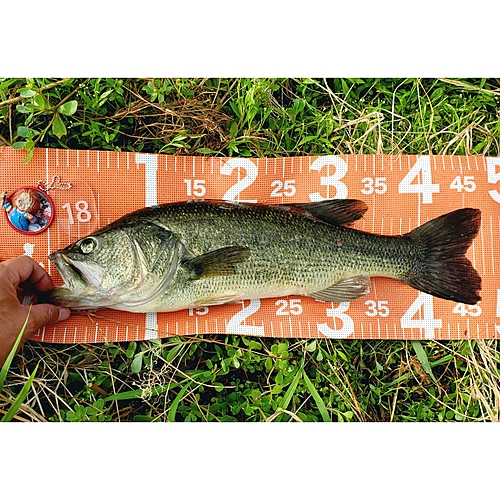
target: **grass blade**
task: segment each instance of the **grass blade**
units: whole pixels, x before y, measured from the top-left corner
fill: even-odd
[[[31,309],[31,305],[27,317],[13,347],[10,352],[0,372],[0,393],[3,388],[4,383],[9,369],[11,365],[13,359],[17,351],[19,345],[24,333],[30,315]]]
[[[177,395],[173,401],[167,415],[167,422],[171,422],[175,421],[175,415],[179,404],[184,395],[189,388],[191,384],[191,382],[187,382],[182,388]]]
[[[144,391],[141,389],[137,389],[135,390],[125,391],[115,394],[108,396],[104,399],[105,402],[116,401],[121,401],[131,399],[144,399]],[[168,391],[186,383],[190,383],[185,379],[181,380],[182,381],[167,384],[162,386],[154,386],[149,389],[150,393],[149,396],[152,397],[158,396]],[[190,377],[193,379],[197,379],[204,372],[203,371],[196,373],[190,373]]]
[[[325,405],[322,399],[314,386],[309,378],[303,370],[303,378],[305,382],[308,389],[317,405],[319,411],[325,422],[331,422],[331,419],[329,415]]]
[[[278,409],[286,410],[295,392],[302,373],[302,369],[298,369],[295,375],[286,392],[282,398],[278,405]],[[278,422],[280,422],[283,415],[279,415],[275,420]]]
[[[115,394],[108,396],[104,399],[105,402],[116,401],[122,401],[132,399],[143,399],[144,395],[144,390],[140,389],[125,391]],[[173,383],[171,384],[167,384],[163,386],[155,386],[150,389],[150,396],[155,397],[161,395],[169,390],[175,388],[182,383]]]
[[[17,412],[27,395],[30,389],[35,376],[38,369],[38,364],[31,374],[28,380],[19,393],[14,402],[2,419],[1,418],[0,422],[10,422]]]
[[[411,343],[414,349],[418,359],[422,366],[424,370],[430,377],[434,382],[438,382],[437,381],[432,371],[432,368],[429,361],[426,353],[420,341],[412,340]]]

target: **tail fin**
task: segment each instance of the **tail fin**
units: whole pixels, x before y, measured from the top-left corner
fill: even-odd
[[[479,209],[464,208],[449,213],[430,221],[408,233],[403,237],[410,238],[416,244],[419,264],[415,267],[414,273],[404,281],[414,288],[441,298],[467,304],[474,304],[480,300],[481,278],[465,255],[472,242],[479,230],[481,219],[481,213]]]

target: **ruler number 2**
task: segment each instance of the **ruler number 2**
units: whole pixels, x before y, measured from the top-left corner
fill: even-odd
[[[453,309],[453,313],[458,314],[463,317],[468,315],[472,317],[478,317],[481,315],[482,311],[481,307],[477,304],[473,305],[470,305],[462,303],[457,303]]]
[[[205,181],[204,179],[184,179],[184,183],[186,184],[186,192],[187,196],[193,196],[202,197],[206,194]]]
[[[295,316],[302,314],[303,308],[302,310],[301,299],[292,299],[288,300],[284,299],[281,299],[277,301],[276,300],[275,305],[279,307],[276,312],[276,316],[280,316],[297,315]]]
[[[276,180],[271,183],[271,187],[274,188],[270,195],[272,197],[280,197],[285,196],[290,197],[295,195],[296,191],[295,180],[288,179],[283,181],[279,180]]]
[[[258,168],[256,164],[249,159],[245,158],[231,158],[221,166],[220,173],[229,176],[236,169],[238,173],[238,181],[230,188],[226,192],[223,196],[222,199],[226,201],[231,201],[236,200],[236,201],[257,203],[257,200],[240,200],[240,193],[251,185],[256,180],[258,173]],[[240,167],[246,172],[246,176],[240,179]]]
[[[243,309],[232,316],[226,325],[226,334],[261,335],[259,336],[265,335],[264,326],[244,325],[245,320],[260,309],[261,304],[260,299],[250,299],[249,305],[245,307],[245,301],[241,301]]]

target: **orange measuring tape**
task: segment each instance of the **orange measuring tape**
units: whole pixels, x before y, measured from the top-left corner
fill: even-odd
[[[177,156],[79,150],[37,149],[28,165],[23,165],[25,152],[0,147],[1,189],[13,194],[18,188],[31,186],[39,190],[43,213],[39,210],[31,228],[15,231],[7,216],[0,223],[0,256],[4,259],[26,254],[48,270],[57,286],[63,284],[48,255],[128,213],[146,206],[192,199],[232,200],[253,203],[305,203],[332,198],[361,199],[370,207],[363,219],[355,223],[356,229],[386,235],[404,234],[429,220],[462,207],[480,208],[482,213],[481,230],[466,254],[482,278],[481,303],[469,305],[439,299],[387,278],[373,278],[370,293],[350,303],[319,302],[307,297],[289,296],[280,298],[246,300],[236,304],[195,308],[177,312],[141,314],[107,310],[74,314],[67,321],[46,327],[34,335],[34,340],[63,343],[131,341],[171,336],[212,333],[301,338],[418,339],[498,338],[500,334],[500,158],[471,156],[360,155],[278,158],[232,158]]]

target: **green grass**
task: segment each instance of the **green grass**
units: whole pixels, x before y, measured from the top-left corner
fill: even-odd
[[[3,415],[0,422],[11,422],[17,413],[25,399],[29,391],[37,372],[38,366],[36,366],[33,370],[25,384],[21,388],[15,399],[7,409],[2,408],[1,412]],[[2,393],[5,381],[10,367],[24,334],[31,310],[31,308],[13,346],[4,363],[0,371],[0,394]]]
[[[500,402],[497,341],[459,341],[439,342],[292,340],[259,339],[241,336],[208,335],[137,343],[70,346],[28,343],[16,358],[5,382],[0,411],[7,407],[38,363],[38,371],[25,401],[15,418],[22,420],[59,421],[397,421],[498,421]],[[34,147],[48,147],[150,152],[155,153],[261,157],[358,153],[409,154],[472,154],[498,156],[500,145],[500,81],[495,79],[456,80],[444,79],[93,79],[0,79],[0,143],[29,151]]]

